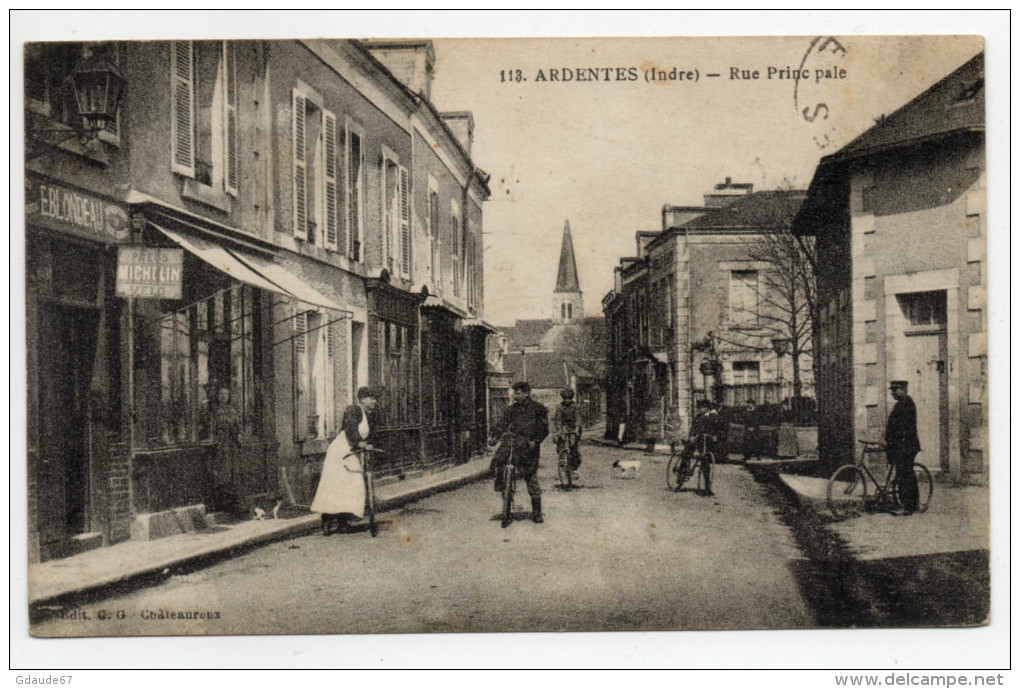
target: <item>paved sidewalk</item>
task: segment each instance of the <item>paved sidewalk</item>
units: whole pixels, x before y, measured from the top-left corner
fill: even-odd
[[[181,534],[149,541],[128,541],[109,547],[95,549],[75,556],[29,565],[29,606],[40,607],[99,592],[108,587],[142,582],[146,579],[158,580],[174,569],[232,556],[257,546],[318,530],[321,516],[306,511],[289,518],[244,521],[234,524],[215,525],[199,532]],[[376,491],[378,511],[383,512],[434,493],[455,488],[478,480],[488,473],[490,456],[482,456],[463,464],[399,481],[378,485]]]
[[[928,511],[908,516],[894,516],[886,512],[868,513],[842,520],[836,520],[829,512],[826,501],[827,479],[785,474],[779,474],[779,479],[792,491],[802,506],[813,509],[826,519],[828,527],[846,541],[854,558],[862,561],[989,549],[989,492],[987,487],[956,485],[936,480]]]

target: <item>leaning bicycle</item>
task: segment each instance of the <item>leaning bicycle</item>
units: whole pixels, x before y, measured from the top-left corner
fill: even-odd
[[[701,491],[707,487],[706,472],[711,470],[711,464],[715,463],[714,453],[709,449],[716,441],[716,436],[710,434],[702,433],[692,439],[682,441],[681,449],[674,448],[667,463],[667,484],[670,490],[675,492],[680,490],[692,477],[697,476],[697,490]]]
[[[885,455],[885,447],[882,443],[860,439],[862,449],[856,462],[839,467],[829,479],[826,496],[828,507],[837,520],[859,515],[865,512],[892,511],[903,506],[896,477],[896,467],[890,464],[884,483],[880,483],[868,467],[866,460],[870,455]],[[933,481],[929,470],[922,464],[915,462],[912,466],[918,485],[918,501],[917,512],[925,512],[928,508],[933,492]]]
[[[378,533],[378,525],[376,519],[376,502],[373,473],[370,460],[371,454],[382,454],[382,450],[363,448],[358,448],[345,455],[344,459],[353,456],[357,456],[361,464],[361,471],[365,487],[366,503],[366,513],[369,523],[369,530],[372,537],[376,537]]]

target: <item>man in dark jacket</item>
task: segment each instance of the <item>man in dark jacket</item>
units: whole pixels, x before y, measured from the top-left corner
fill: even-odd
[[[518,382],[513,384],[514,403],[507,408],[501,421],[494,430],[497,437],[509,433],[514,437],[501,445],[494,458],[493,465],[497,470],[497,484],[502,474],[499,469],[505,466],[511,441],[514,448],[514,461],[519,476],[525,480],[532,504],[532,518],[535,523],[543,523],[541,500],[541,491],[537,475],[540,457],[540,443],[549,435],[548,412],[544,406],[531,398],[531,388],[527,382]]]
[[[913,470],[914,459],[921,449],[917,432],[917,415],[915,403],[907,393],[908,381],[896,380],[890,383],[891,395],[897,400],[887,420],[885,439],[887,462],[896,467],[896,481],[901,503],[902,511],[896,514],[909,515],[918,509],[919,497],[917,479]]]

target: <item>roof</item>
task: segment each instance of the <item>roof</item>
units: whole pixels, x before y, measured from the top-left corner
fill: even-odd
[[[516,321],[514,326],[502,328],[502,332],[507,336],[511,350],[529,346],[537,346],[546,332],[551,328],[553,323],[551,319],[527,319]]]
[[[931,138],[962,130],[984,129],[985,120],[984,54],[980,53],[955,71],[890,115],[880,118],[879,122],[852,141],[836,153],[823,159],[823,163],[857,157],[893,146]]]
[[[807,194],[802,190],[774,190],[756,192],[741,197],[730,204],[719,208],[711,209],[704,214],[682,225],[682,229],[707,231],[730,230],[756,230],[775,225],[778,222],[787,224],[792,220]]]
[[[579,378],[593,378],[592,374],[582,367],[566,358],[561,354],[554,352],[537,352],[524,354],[518,353],[508,353],[504,359],[504,369],[510,376],[513,381],[526,380],[534,389],[560,389],[569,386],[568,372]],[[526,364],[526,376],[524,369]]]
[[[845,192],[841,174],[847,164],[898,149],[936,144],[950,137],[984,135],[985,120],[984,56],[982,52],[890,115],[882,118],[876,124],[834,154],[822,158],[812,180],[807,197],[793,223],[794,234],[811,236],[828,224],[832,216],[834,203],[845,203]]]
[[[581,292],[578,279],[569,221],[565,221],[564,227],[556,286],[554,290],[555,293],[576,293]]]

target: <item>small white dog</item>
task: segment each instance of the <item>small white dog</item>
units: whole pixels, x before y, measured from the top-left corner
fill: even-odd
[[[256,505],[253,508],[253,516],[255,520],[266,520],[267,516],[267,511],[264,506]],[[283,500],[276,498],[270,511],[274,520],[279,520],[279,512],[283,504]],[[262,503],[267,505],[269,503]]]
[[[625,477],[635,479],[639,477],[641,462],[640,460],[616,460],[612,466],[619,470],[619,477],[623,478]]]

